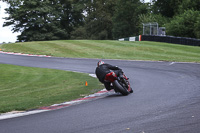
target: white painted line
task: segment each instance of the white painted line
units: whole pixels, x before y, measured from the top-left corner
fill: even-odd
[[[168,65],[172,65],[176,63],[175,62],[172,62]]]
[[[11,114],[8,113],[0,115],[0,120],[12,118],[23,116],[34,114],[44,112],[49,110],[35,110],[33,111],[23,112]]]
[[[12,55],[16,55],[29,56],[42,57],[52,57],[50,56],[44,55],[40,55],[26,54],[20,53],[8,52],[0,51],[0,53],[2,53]]]
[[[78,99],[67,102],[62,103],[58,104],[56,104],[46,107],[42,107],[38,109],[30,111],[20,111],[22,112],[18,111],[17,113],[17,111],[6,113],[0,115],[0,120],[12,118],[24,116],[34,114],[48,111],[53,110],[54,110],[66,107],[77,104],[79,103],[88,101],[94,99],[102,98],[110,94],[113,94],[113,91],[108,92],[106,89],[104,89],[96,93],[92,94],[88,96],[86,96],[83,98]]]
[[[96,74],[89,74],[89,76],[96,78]]]

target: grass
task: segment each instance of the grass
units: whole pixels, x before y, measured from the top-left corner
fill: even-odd
[[[8,112],[15,110],[27,110],[37,108],[42,106],[46,106],[54,104],[72,100],[83,97],[83,95],[88,95],[102,89],[103,87],[96,78],[91,77],[87,74],[71,72],[59,70],[48,69],[17,66],[12,65],[0,64],[0,113]],[[85,86],[85,81],[88,81],[88,86]]]
[[[89,58],[110,59],[114,59],[137,60],[144,60],[163,61],[167,61],[190,62],[200,62],[200,47],[181,45],[167,43],[153,42],[142,41],[142,42],[115,41],[103,40],[60,40],[58,41],[49,41],[31,42],[27,42],[11,44],[7,44],[0,46],[1,49],[8,52],[19,52],[23,53],[36,54],[49,55],[57,57],[66,57],[85,58]]]
[[[27,110],[40,107],[71,100],[82,97],[80,95],[87,95],[95,92],[103,88],[97,79],[90,77],[86,74],[77,73],[58,70],[37,68],[25,67],[1,64],[0,65],[0,113],[16,110]],[[200,47],[181,45],[165,43],[153,42],[145,42],[147,41],[138,42],[98,40],[61,40],[57,41],[51,41],[29,42],[17,43],[0,45],[0,49],[4,51],[11,52],[15,52],[31,54],[48,55],[59,57],[88,58],[111,59],[141,60],[166,61],[189,62],[200,62]],[[85,80],[89,83],[87,87],[85,85]]]

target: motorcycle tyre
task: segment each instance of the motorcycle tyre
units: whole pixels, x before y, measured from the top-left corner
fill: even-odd
[[[114,89],[118,92],[119,92],[124,96],[126,96],[131,93],[126,89],[121,86],[117,80],[116,79],[113,83]]]

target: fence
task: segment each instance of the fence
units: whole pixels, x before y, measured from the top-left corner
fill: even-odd
[[[165,27],[159,27],[158,23],[156,22],[152,22],[148,23],[142,23],[143,27],[143,35],[160,35],[158,36],[162,35],[165,36]]]
[[[142,39],[140,40],[145,41],[149,41],[164,42],[169,43],[180,44],[185,45],[196,46],[200,46],[200,39],[189,38],[183,37],[166,36],[161,36],[151,35],[142,35]]]

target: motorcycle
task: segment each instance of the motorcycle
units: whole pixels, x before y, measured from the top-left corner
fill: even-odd
[[[133,92],[132,88],[131,87],[127,77],[126,77],[124,73],[122,74],[124,75],[119,76],[118,77],[116,73],[112,71],[113,72],[108,73],[105,77],[105,80],[112,83],[112,84],[114,88],[115,92],[118,92],[125,96]]]

